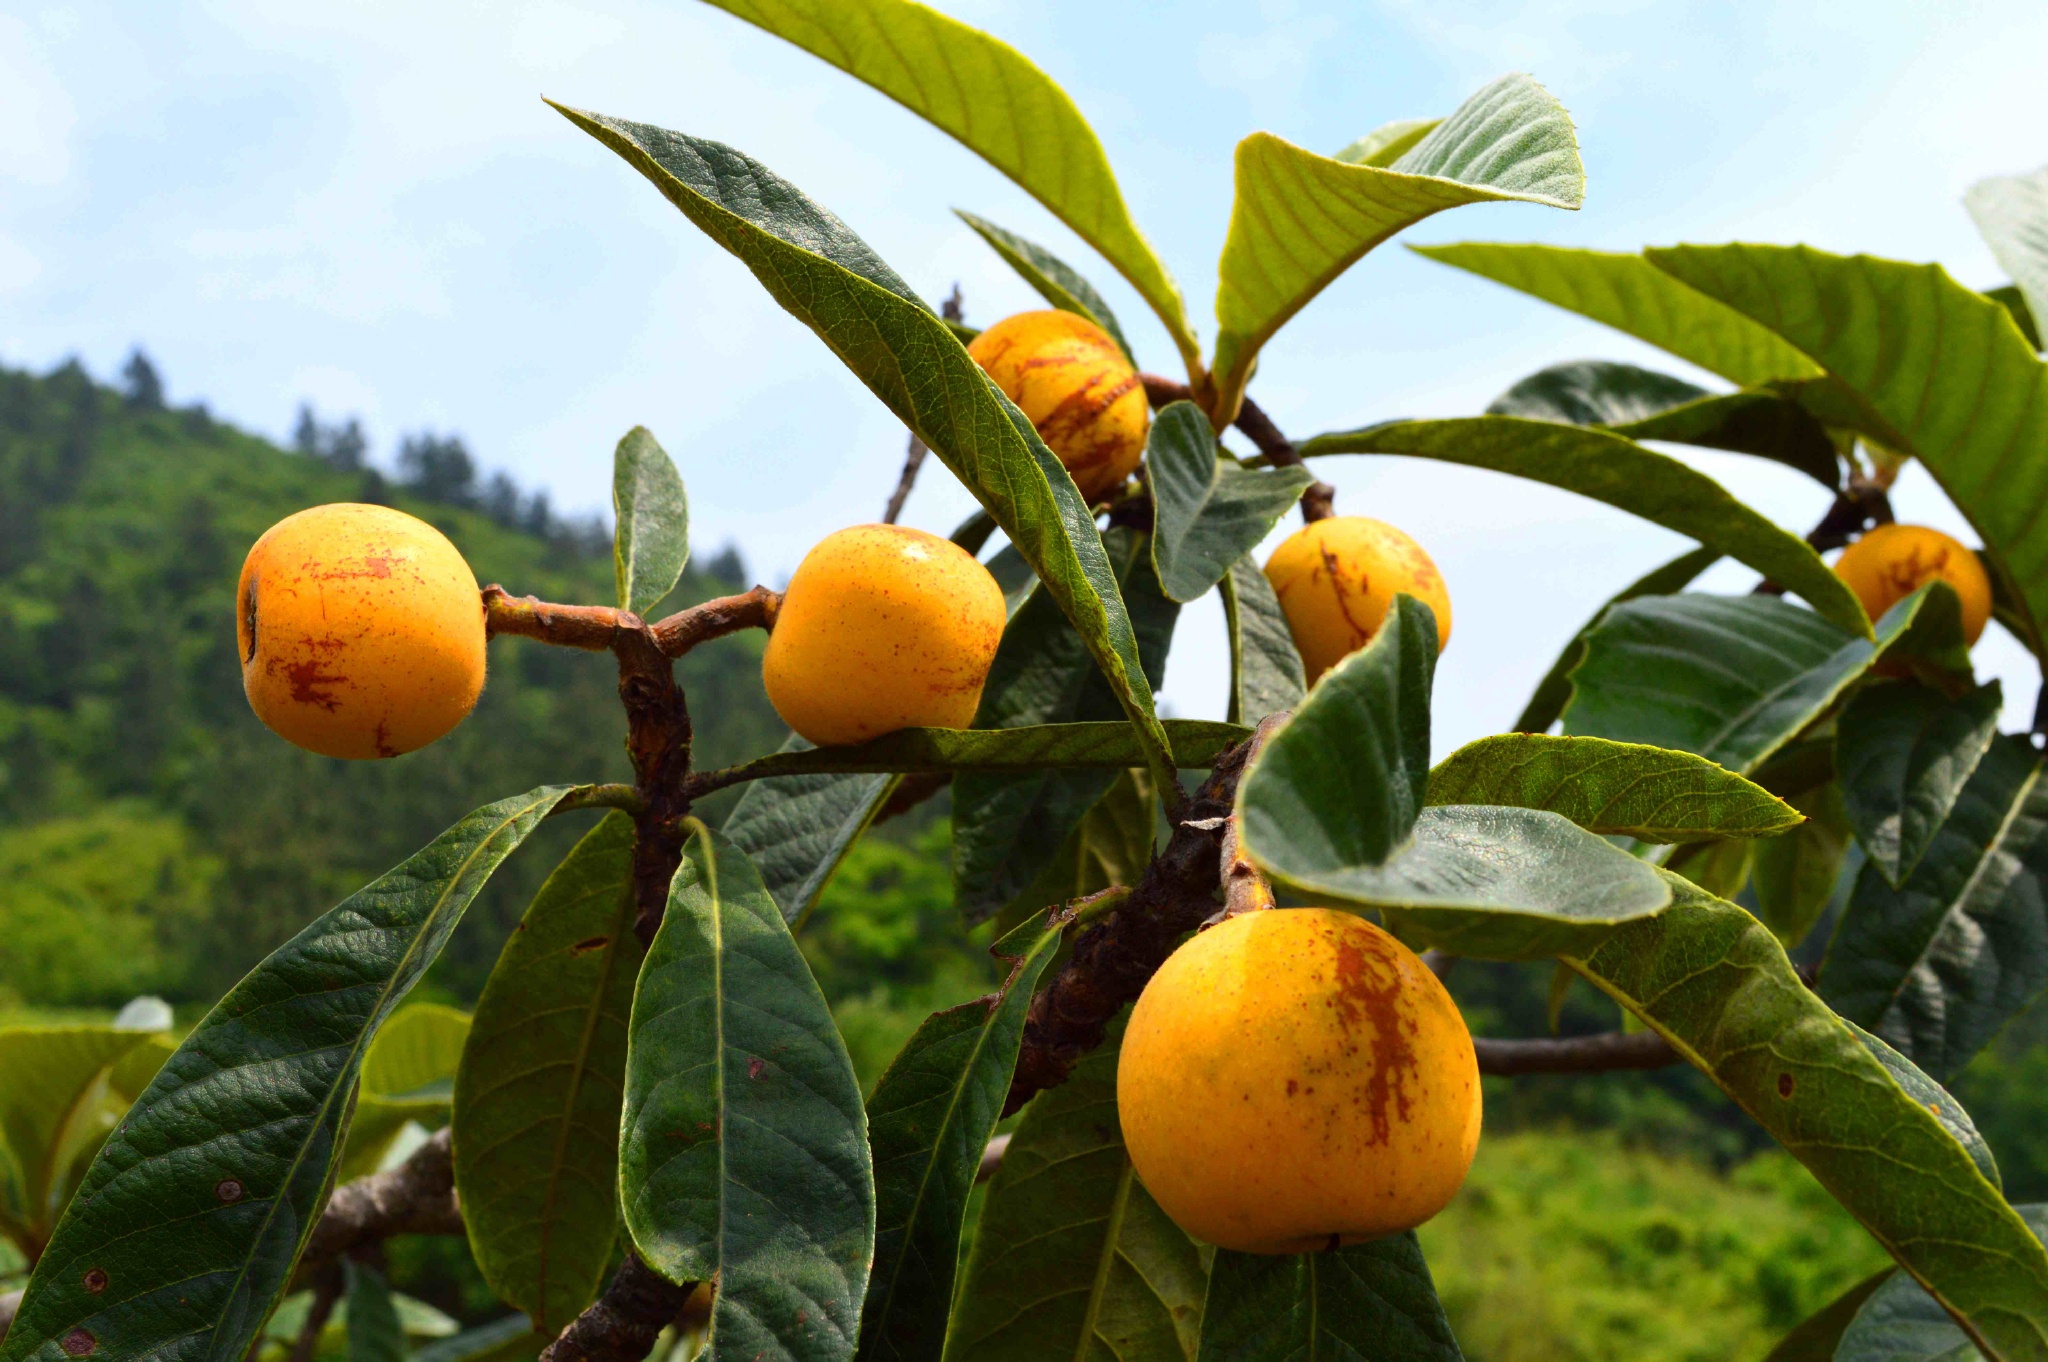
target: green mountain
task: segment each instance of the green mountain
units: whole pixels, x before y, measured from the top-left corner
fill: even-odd
[[[0,368],[0,1004],[105,1005],[148,990],[179,1000],[211,998],[304,923],[479,804],[544,783],[628,778],[610,659],[507,638],[493,642],[488,682],[475,714],[445,740],[386,763],[339,762],[294,749],[258,724],[242,695],[231,614],[237,574],[249,544],[282,516],[321,502],[381,500],[435,524],[465,553],[481,581],[551,600],[610,603],[614,589],[608,547],[587,528],[564,530],[537,500],[522,514],[503,477],[469,495],[467,455],[449,441],[412,446],[413,486],[393,486],[359,460],[293,454],[213,419],[203,408],[163,409],[153,382],[113,391],[71,363],[43,377]],[[759,687],[760,636],[738,636],[705,648],[679,665],[697,725],[700,761],[718,765],[774,748],[785,734]],[[524,904],[586,818],[546,828],[498,875],[445,956],[434,981],[452,993],[473,995]],[[734,553],[690,570],[665,609],[742,588]],[[460,479],[448,480],[449,451],[460,455]]]

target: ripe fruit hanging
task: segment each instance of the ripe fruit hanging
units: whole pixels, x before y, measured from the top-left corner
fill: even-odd
[[[1136,1171],[1155,1200],[1188,1234],[1222,1247],[1257,1253],[1295,1253],[1384,1236],[1414,1227],[1440,1212],[1462,1184],[1476,1150],[1481,1120],[1480,1084],[1472,1040],[1454,1003],[1428,966],[1392,936],[1355,915],[1328,909],[1268,909],[1233,917],[1184,943],[1149,982],[1131,1014],[1118,1065],[1118,1105],[1125,1143]]]
[[[1069,311],[1049,310],[1014,314],[985,330],[968,346],[969,354],[1033,423],[1041,437],[1068,470],[1085,500],[1094,502],[1124,482],[1138,468],[1148,435],[1149,409],[1142,382],[1113,339],[1096,324]]]
[[[1938,530],[1924,526],[1892,524],[1875,527],[1842,552],[1834,570],[1853,591],[1873,621],[1926,582],[1939,578],[1954,587],[1961,601],[1965,642],[1973,645],[1981,635],[1992,613],[1992,592],[1989,577],[1977,555],[1961,542]]]
[[[325,756],[360,759],[396,756],[425,746],[454,728],[472,709],[485,681],[486,625],[478,584],[461,554],[435,527],[402,512],[376,505],[330,504],[290,515],[260,536],[245,560],[238,587],[237,633],[246,695],[261,722],[290,742]]]
[[[763,678],[775,711],[800,735],[819,746],[860,742],[908,726],[964,727],[971,724],[1006,621],[1003,592],[985,567],[958,546],[921,530],[872,523],[827,535],[802,561],[788,586],[764,655]]]
[[[1406,592],[1430,606],[1435,615],[1439,652],[1448,645],[1452,628],[1451,604],[1443,579],[1430,558],[1412,538],[1389,524],[1365,517],[1345,516],[1312,521],[1286,540],[1272,553],[1265,570],[1285,615],[1309,683],[1373,638],[1397,594]]]

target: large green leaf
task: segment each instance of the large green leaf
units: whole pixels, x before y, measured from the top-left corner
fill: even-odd
[[[1571,675],[1574,695],[1564,714],[1564,732],[1694,752],[1740,774],[1750,774],[1824,712],[1869,669],[1882,647],[1905,632],[1927,598],[1924,589],[1885,613],[1875,645],[1787,602],[1763,595],[1732,597],[1697,594],[1639,598],[1611,608],[1587,638],[1585,656]]]
[[[1787,1333],[1764,1358],[1762,1362],[1833,1362],[1843,1334],[1866,1299],[1895,1274],[1896,1269],[1886,1268],[1853,1285]]]
[[[877,1207],[858,1081],[823,998],[775,903],[744,855],[702,824],[692,823],[664,917],[641,971],[632,1009],[619,1161],[622,1210],[632,1242],[648,1265],[677,1283],[718,1280],[707,1358],[714,1362],[756,1359],[845,1359],[853,1354],[874,1242]]]
[[[2002,1178],[1992,1151],[1966,1110],[1944,1087],[1881,1038],[1844,1018],[1843,1022],[1864,1046],[1885,1068],[1911,1099],[1934,1114],[1947,1132],[1961,1144],[1983,1177],[1995,1188],[2003,1189]]]
[[[1463,806],[1423,810],[1428,774],[1429,692],[1436,654],[1435,623],[1427,607],[1401,594],[1372,642],[1328,672],[1286,724],[1271,736],[1239,786],[1238,814],[1246,851],[1274,878],[1311,898],[1397,912],[1406,932],[1462,954],[1514,958],[1585,948],[1616,923],[1661,910],[1670,897],[1653,868],[1553,813],[1520,808]]]
[[[1995,681],[1952,698],[1933,688],[1901,680],[1865,686],[1851,701],[1837,723],[1835,756],[1848,818],[1867,854],[1890,883],[1898,886],[1915,868],[1995,734],[2003,702],[2000,684]]]
[[[1115,886],[1134,887],[1153,857],[1158,804],[1148,776],[1141,768],[1123,771],[1070,832],[1051,861],[1025,889],[1004,906],[997,919],[999,932],[1019,925],[1033,914]]]
[[[102,1117],[114,1066],[153,1038],[147,1033],[97,1025],[0,1030],[0,1232],[31,1260],[40,1252],[64,1206],[71,1166],[106,1132]]]
[[[448,1122],[454,1082],[471,1022],[469,1015],[440,1003],[412,1003],[398,1009],[379,1031],[364,1058],[356,1106],[337,1177],[341,1182],[375,1171],[408,1121],[435,1128]]]
[[[1196,1352],[1208,1275],[1206,1254],[1160,1210],[1136,1177],[1124,1147],[1116,1105],[1116,1067],[1123,1026],[1118,1020],[1099,1048],[1079,1061],[1065,1084],[1040,1094],[1030,1103],[992,1182],[967,1262],[945,1350],[947,1362],[1042,1362],[1051,1357],[1087,1362],[1191,1362]]]
[[[612,498],[615,516],[614,561],[619,608],[643,614],[669,594],[678,580],[689,557],[688,506],[684,484],[672,461],[647,429],[636,426],[623,437],[615,449]]]
[[[1220,329],[1213,366],[1218,388],[1217,413],[1234,415],[1260,349],[1281,326],[1353,263],[1393,234],[1447,208],[1478,202],[1517,200],[1576,210],[1584,195],[1584,173],[1571,120],[1561,104],[1533,79],[1517,72],[1485,86],[1386,168],[1320,156],[1265,132],[1251,134],[1236,147],[1234,204],[1219,267],[1217,313]]]
[[[1349,164],[1386,167],[1392,165],[1444,121],[1440,118],[1392,120],[1351,143],[1335,154],[1334,159]]]
[[[2013,285],[2005,285],[1985,290],[1985,295],[2007,309],[2026,340],[2038,351],[2043,348],[2043,339],[2039,321],[2020,289]]]
[[[753,862],[785,917],[793,926],[805,918],[854,843],[867,828],[898,783],[892,774],[822,772],[779,776],[750,782],[720,829]],[[817,751],[800,736],[792,735],[780,751],[782,755]],[[1127,740],[1129,726],[1117,725]],[[897,734],[881,741],[900,741]],[[828,749],[841,755],[848,749]]]
[[[1231,656],[1231,682],[1226,717],[1230,722],[1254,725],[1272,713],[1298,706],[1306,691],[1305,672],[1285,616],[1268,579],[1248,555],[1234,564],[1219,584],[1224,609]]]
[[[1638,256],[1535,244],[1459,243],[1409,247],[1425,257],[1464,269],[1621,330],[1743,387],[1821,377],[1823,369],[1796,346],[1730,307],[1699,292]]]
[[[1769,1131],[1913,1274],[2010,1358],[2048,1358],[2048,1256],[1937,1111],[1924,1104],[1798,976],[1775,937],[1755,917],[1672,876],[1674,903],[1662,916],[1617,930],[1590,956],[1569,961],[1577,971],[1658,1032]]]
[[[1032,195],[1116,268],[1156,312],[1179,348],[1191,377],[1200,372],[1199,348],[1188,325],[1180,293],[1163,264],[1133,223],[1099,141],[1067,93],[1022,54],[995,38],[911,0],[711,0],[722,8],[784,38],[879,90],[962,142]]]
[[[875,1265],[862,1318],[859,1358],[864,1362],[939,1362],[944,1347],[966,1206],[986,1146],[1000,1116],[1015,1067],[1025,1017],[1036,983],[1061,943],[1059,931],[1044,932],[995,997],[975,1000],[928,1017],[885,1071],[867,1105],[877,1196]]]
[[[381,1273],[369,1265],[346,1258],[343,1263],[347,1306],[347,1362],[404,1362],[408,1354],[404,1330],[390,1289]]]
[[[1652,264],[1772,329],[1821,364],[1893,432],[1887,447],[1920,458],[2013,580],[2028,620],[2028,644],[2040,651],[2040,622],[2048,617],[2048,529],[2048,371],[2002,306],[1956,283],[1939,265],[1919,266],[1862,256],[1843,257],[1805,247],[1739,246],[1661,248],[1645,253]]]
[[[1393,422],[1352,432],[1318,436],[1300,447],[1304,455],[1357,454],[1404,454],[1488,469],[1534,480],[1598,500],[1685,535],[1742,562],[1813,604],[1816,610],[1842,628],[1867,637],[1871,628],[1856,598],[1807,543],[1734,498],[1716,482],[1683,463],[1604,430],[1510,417],[1491,416],[1450,420]]]
[[[1720,838],[1761,838],[1786,830],[1801,821],[1798,811],[1742,777],[1691,753],[1601,739],[1516,733],[1480,739],[1459,749],[1429,772],[1427,805],[1506,805],[1551,811],[1594,833],[1630,836],[1645,842],[1686,842]]]
[[[1839,787],[1832,782],[1793,797],[1791,804],[1807,817],[1800,826],[1754,845],[1753,876],[1757,915],[1789,949],[1804,940],[1830,904],[1842,871],[1851,835]]]
[[[1911,1278],[1898,1273],[1877,1286],[1861,1304],[1843,1332],[1833,1358],[1838,1362],[1974,1362],[1982,1356],[1971,1340],[1934,1298]],[[2035,1204],[2014,1208],[2037,1237],[2048,1236],[2048,1205]]]
[[[467,816],[419,852],[318,919],[259,964],[188,1035],[104,1145],[38,1267],[0,1358],[57,1362],[91,1348],[111,1357],[241,1358],[287,1284],[331,1179],[358,1070],[377,1029],[427,969],[490,874],[569,790],[553,786],[483,807]],[[105,1290],[93,1292],[86,1275],[106,1273]]]
[[[1965,204],[1998,262],[2014,280],[2033,318],[2048,318],[2048,167],[2027,175],[1989,178],[1972,185],[1965,195]]]
[[[1198,1362],[1320,1362],[1324,1359],[1400,1358],[1405,1362],[1458,1362],[1462,1359],[1413,1230],[1394,1236],[1333,1251],[1288,1255],[1260,1255],[1218,1250],[1212,1269]]]
[[[583,837],[548,878],[505,943],[477,1005],[456,1080],[452,1120],[454,1172],[472,1255],[494,1294],[530,1317],[536,1330],[552,1337],[594,1299],[617,1239],[617,1147],[632,993],[644,950],[632,928],[636,909],[632,889],[633,821],[614,811]]]
[[[1313,480],[1313,475],[1299,465],[1264,471],[1248,470],[1222,452],[1207,418],[1193,402],[1172,402],[1154,416],[1144,457],[1156,514],[1151,544],[1155,570],[1165,596],[1180,603],[1192,602],[1217,584],[1233,564],[1258,545]]]
[[[1674,594],[1682,590],[1722,556],[1717,549],[1695,548],[1652,570],[1614,595],[1572,637],[1540,681],[1512,727],[1515,731],[1538,733],[1547,731],[1563,712],[1573,694],[1570,674],[1584,656],[1586,638],[1612,608],[1622,602],[1645,596]]]
[[[1043,247],[971,213],[956,209],[954,213],[981,237],[1054,308],[1068,311],[1094,322],[1112,337],[1127,359],[1135,364],[1135,356],[1111,309],[1095,288],[1078,272]]]
[[[848,227],[766,168],[727,146],[643,125],[563,108],[563,114],[631,163],[699,228],[748,266],[779,304],[804,323],[962,480],[998,523],[1069,619],[1144,743],[1155,775],[1170,780],[1171,768],[1131,622],[1087,505],[1030,422],[987,378],[935,313]],[[850,16],[859,25],[883,14],[916,14],[932,33],[952,23],[903,0],[867,0],[866,4],[817,5],[815,19],[822,26]],[[773,13],[797,14],[796,0],[784,0]]]
[[[732,768],[706,773],[706,779],[720,787],[736,782],[833,774],[971,772],[1008,774],[1049,769],[1107,771],[1141,764],[1143,753],[1128,724],[1112,719],[995,729],[906,728],[862,744],[824,748],[788,745],[780,752]],[[1168,720],[1163,723],[1174,759],[1185,768],[1206,767],[1227,747],[1249,735],[1247,726],[1207,720]]]
[[[2048,788],[2042,782],[2043,760],[2021,737],[1991,742],[1911,876],[1895,890],[1872,865],[1861,872],[1823,964],[1821,991],[1839,1012],[1880,1034],[1938,1080],[1954,1074],[2048,983]]]

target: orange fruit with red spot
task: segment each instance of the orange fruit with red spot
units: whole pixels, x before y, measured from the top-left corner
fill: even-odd
[[[1136,371],[1112,338],[1092,321],[1066,311],[1048,310],[1015,314],[982,331],[968,347],[969,354],[1034,425],[1043,440],[1068,470],[1083,497],[1092,503],[1124,483],[1140,464],[1149,428],[1149,403]]]
[[[281,737],[324,756],[357,759],[392,757],[423,747],[453,729],[472,709],[485,682],[486,621],[478,585],[462,554],[433,526],[396,510],[376,505],[331,504],[296,513],[267,530],[249,551],[239,579],[236,627],[245,691],[258,718]]]
[[[1891,523],[1871,529],[1843,551],[1834,570],[1853,591],[1873,621],[1931,579],[1949,582],[1961,600],[1964,641],[1973,645],[1981,635],[1992,613],[1992,590],[1989,576],[1976,554],[1960,541],[1931,527]]]
[[[1135,1170],[1159,1206],[1190,1235],[1221,1247],[1260,1253],[1296,1253],[1393,1234],[1421,1224],[1442,1209],[1461,1186],[1476,1151],[1481,1122],[1480,1086],[1473,1043],[1456,1006],[1432,971],[1403,943],[1355,914],[1322,908],[1256,910],[1227,920],[1183,944],[1151,979],[1131,1014],[1119,1057],[1118,1105],[1123,1137]]]
[[[1264,569],[1283,610],[1310,685],[1341,659],[1365,646],[1376,633],[1397,594],[1406,593],[1428,604],[1435,616],[1439,652],[1448,645],[1452,627],[1451,604],[1443,578],[1426,552],[1409,536],[1389,524],[1367,517],[1344,516],[1312,521],[1280,544]]]

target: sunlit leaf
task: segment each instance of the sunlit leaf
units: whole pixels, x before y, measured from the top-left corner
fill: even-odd
[[[1337,152],[1334,159],[1348,164],[1386,167],[1393,164],[1441,123],[1441,118],[1392,120]]]
[[[1113,339],[1128,360],[1137,361],[1109,305],[1085,277],[1043,247],[971,213],[955,209],[955,213],[988,244],[1054,308],[1075,313],[1097,324]]]
[[[1256,547],[1314,479],[1300,466],[1258,471],[1246,469],[1221,451],[1206,417],[1193,402],[1173,402],[1154,416],[1144,457],[1156,513],[1151,552],[1161,589],[1169,599],[1186,604],[1206,594],[1240,558]]]
[[[1976,182],[1965,194],[1964,202],[1996,259],[2013,279],[2033,318],[2048,316],[2048,167],[2023,176],[1994,177]],[[2039,349],[2038,337],[2032,344]]]
[[[64,1206],[69,1171],[77,1157],[107,1133],[102,1119],[113,1069],[121,1060],[153,1039],[149,1034],[101,1025],[0,1029],[0,1231],[31,1259],[41,1250]]]
[[[2001,686],[1995,681],[1952,698],[1931,687],[1901,681],[1866,686],[1851,701],[1837,723],[1836,758],[1848,818],[1872,863],[1896,887],[1914,870],[1995,735],[2003,704]]]
[[[688,505],[684,484],[671,459],[644,427],[634,427],[619,443],[615,451],[612,494],[615,517],[614,561],[619,607],[642,614],[670,594],[689,558]]]
[[[447,1123],[454,1082],[470,1025],[470,1015],[442,1004],[412,1003],[398,1009],[379,1031],[364,1060],[356,1107],[337,1178],[344,1181],[376,1170],[394,1140],[409,1120],[432,1129]]]

